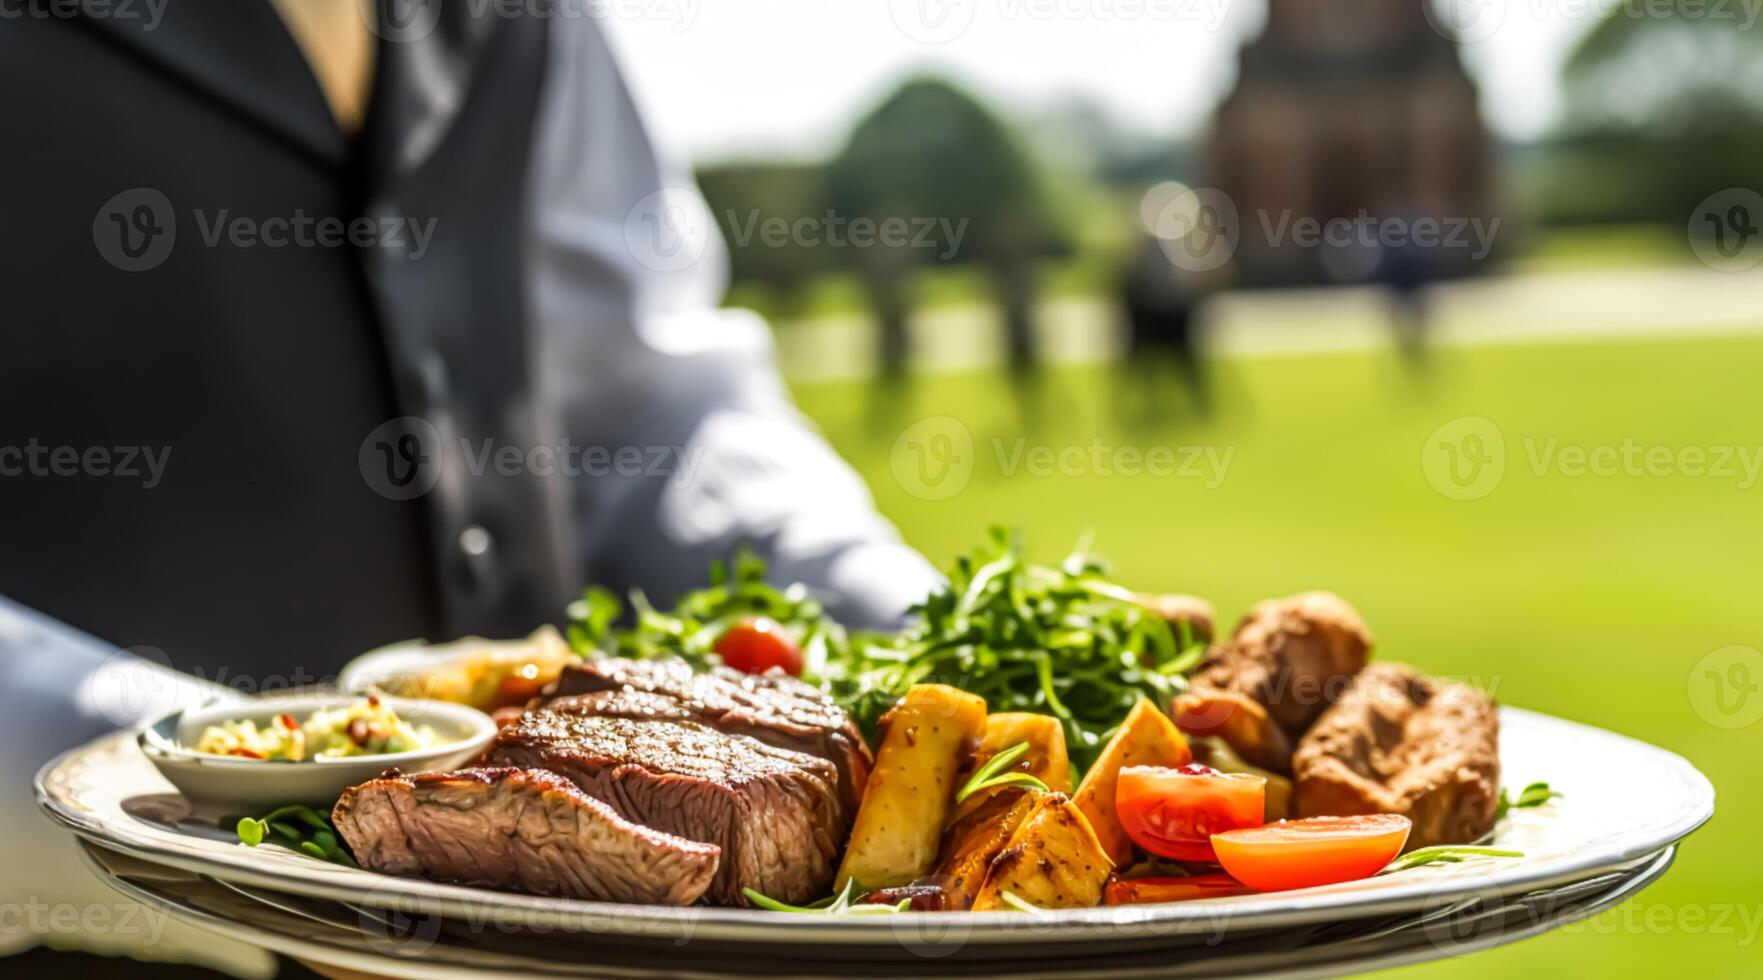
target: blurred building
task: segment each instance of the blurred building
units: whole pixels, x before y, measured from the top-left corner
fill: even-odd
[[[1269,0],[1266,28],[1240,50],[1238,84],[1218,109],[1210,149],[1210,183],[1229,195],[1237,210],[1241,239],[1237,247],[1238,279],[1246,284],[1289,284],[1374,278],[1391,257],[1376,245],[1319,246],[1296,241],[1300,218],[1335,223],[1390,217],[1411,221],[1426,216],[1449,221],[1490,216],[1489,140],[1478,113],[1476,89],[1462,67],[1455,42],[1431,26],[1422,0]],[[1400,256],[1401,265],[1424,264],[1423,279],[1465,274],[1476,266],[1466,248],[1427,248],[1425,254]]]

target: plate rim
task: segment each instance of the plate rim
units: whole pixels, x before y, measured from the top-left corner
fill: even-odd
[[[1543,921],[1533,921],[1517,929],[1502,928],[1489,937],[1479,937],[1452,949],[1433,946],[1434,954],[1421,947],[1402,947],[1386,951],[1372,950],[1362,958],[1334,956],[1324,960],[1268,970],[1265,963],[1253,975],[1286,978],[1336,976],[1349,970],[1356,973],[1378,971],[1492,950],[1541,935],[1629,900],[1659,880],[1674,865],[1678,846],[1672,843],[1637,864],[1635,871],[1586,906]],[[424,955],[407,959],[342,947],[278,931],[274,934],[283,941],[273,950],[287,956],[302,956],[301,949],[324,950],[328,958],[310,957],[320,963],[390,976],[427,977],[439,975],[464,977],[482,975],[478,967],[435,962]],[[107,869],[91,851],[100,845],[89,845],[79,848],[81,860],[110,887],[127,896],[159,908],[163,913],[224,937],[243,940],[262,935],[210,911],[192,907],[138,883],[125,880]],[[522,963],[520,976],[557,977],[580,975],[534,969],[548,961],[534,959],[530,967]],[[651,975],[641,971],[622,971],[608,975],[634,977]],[[388,966],[409,964],[411,968],[400,973],[385,973]],[[686,973],[677,975],[710,980],[710,974]],[[926,973],[935,973],[935,959],[925,961]],[[1330,949],[1329,944],[1307,949]],[[806,973],[791,979],[803,980]]]
[[[963,929],[969,942],[1006,943],[1020,939],[1024,930],[1085,938],[1101,927],[1121,936],[1186,935],[1219,930],[1221,920],[1244,932],[1398,912],[1435,902],[1452,890],[1446,880],[1425,875],[1370,895],[1295,891],[1270,908],[1268,895],[1161,905],[1100,907],[1033,914],[1022,912],[924,912],[882,917],[818,919],[745,909],[650,906],[538,897],[327,866],[325,876],[297,875],[211,854],[197,854],[149,840],[125,841],[108,833],[101,823],[53,796],[49,785],[60,768],[119,739],[132,742],[132,731],[112,733],[58,755],[39,770],[33,782],[38,805],[54,821],[90,841],[146,861],[280,891],[409,912],[470,916],[497,909],[579,923],[605,922],[604,932],[673,937],[689,921],[690,935],[725,941],[789,941],[852,944],[897,941],[899,929],[929,915],[947,929]],[[1539,868],[1497,869],[1479,879],[1503,892],[1528,890],[1565,883],[1635,863],[1693,833],[1714,815],[1715,789],[1704,773],[1680,755],[1638,739],[1568,719],[1502,705],[1500,717],[1591,733],[1653,756],[1700,792],[1672,821],[1614,848],[1598,849]],[[374,883],[366,887],[335,878],[339,874],[371,876]]]

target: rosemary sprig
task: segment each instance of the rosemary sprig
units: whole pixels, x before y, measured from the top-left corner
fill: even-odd
[[[910,905],[910,899],[903,899],[895,905],[858,903],[853,901],[856,896],[856,879],[848,879],[845,886],[836,896],[803,906],[792,905],[772,899],[750,888],[742,888],[743,894],[755,907],[775,912],[837,916],[854,915],[892,914],[907,911]]]
[[[971,796],[984,790],[1014,785],[1027,788],[1034,792],[1046,793],[1050,789],[1044,782],[1030,774],[1021,772],[1005,772],[1030,750],[1029,743],[1023,742],[1014,745],[996,754],[977,770],[956,795],[955,802],[958,806]]]
[[[1486,847],[1445,845],[1418,849],[1398,858],[1379,873],[1386,874],[1434,863],[1459,863],[1470,857],[1521,858],[1524,852]]]

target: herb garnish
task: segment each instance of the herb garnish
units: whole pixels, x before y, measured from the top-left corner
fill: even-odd
[[[856,894],[856,879],[847,879],[846,885],[836,896],[803,906],[790,905],[767,897],[750,888],[743,888],[742,893],[755,907],[776,912],[829,915],[833,916],[875,914],[891,914],[907,911],[910,905],[910,899],[903,899],[895,905],[858,903],[852,901]]]
[[[241,843],[254,848],[268,841],[325,861],[351,867],[357,865],[340,843],[334,826],[324,814],[310,807],[294,805],[277,809],[260,818],[245,817],[238,820],[235,830]]]
[[[1470,857],[1520,858],[1524,856],[1523,852],[1485,847],[1445,845],[1418,849],[1398,858],[1379,873],[1386,874],[1434,863],[1459,863]]]
[[[1553,799],[1563,797],[1561,793],[1552,791],[1549,783],[1540,781],[1526,785],[1515,800],[1510,798],[1503,787],[1500,792],[1495,817],[1496,821],[1505,817],[1510,810],[1539,807]]]
[[[1028,773],[1016,771],[1005,771],[1029,751],[1030,745],[1022,741],[996,754],[977,770],[955,796],[954,804],[959,805],[971,796],[984,790],[1009,786],[1021,786],[1040,793],[1048,792],[1049,788],[1043,781]]]

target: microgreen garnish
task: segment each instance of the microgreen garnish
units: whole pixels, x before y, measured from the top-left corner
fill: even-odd
[[[857,897],[855,879],[848,879],[844,888],[834,897],[818,901],[805,906],[797,906],[772,899],[750,888],[743,888],[742,893],[754,907],[775,912],[840,916],[844,915],[891,914],[907,911],[910,905],[910,899],[903,899],[895,904],[868,904],[853,901]]]
[[[1496,820],[1504,818],[1510,810],[1539,807],[1553,799],[1563,797],[1561,793],[1552,791],[1549,783],[1540,781],[1531,783],[1523,788],[1516,799],[1510,798],[1504,788],[1501,789],[1495,815]]]
[[[1038,915],[1044,913],[1042,909],[1032,904],[1013,893],[1007,890],[1000,893],[1000,901],[1014,910]]]
[[[956,795],[955,802],[958,806],[971,796],[985,790],[1010,786],[1022,786],[1034,792],[1046,792],[1050,789],[1043,781],[1027,773],[1007,770],[1030,750],[1029,743],[1023,742],[1014,745],[996,754],[978,769]]]
[[[355,862],[339,842],[335,828],[324,814],[307,806],[292,805],[277,809],[260,818],[244,817],[237,821],[235,831],[241,843],[253,848],[268,841],[332,863],[355,867]]]
[[[1396,859],[1379,874],[1385,874],[1435,863],[1459,863],[1471,857],[1521,858],[1524,852],[1486,847],[1445,845],[1418,849]]]

